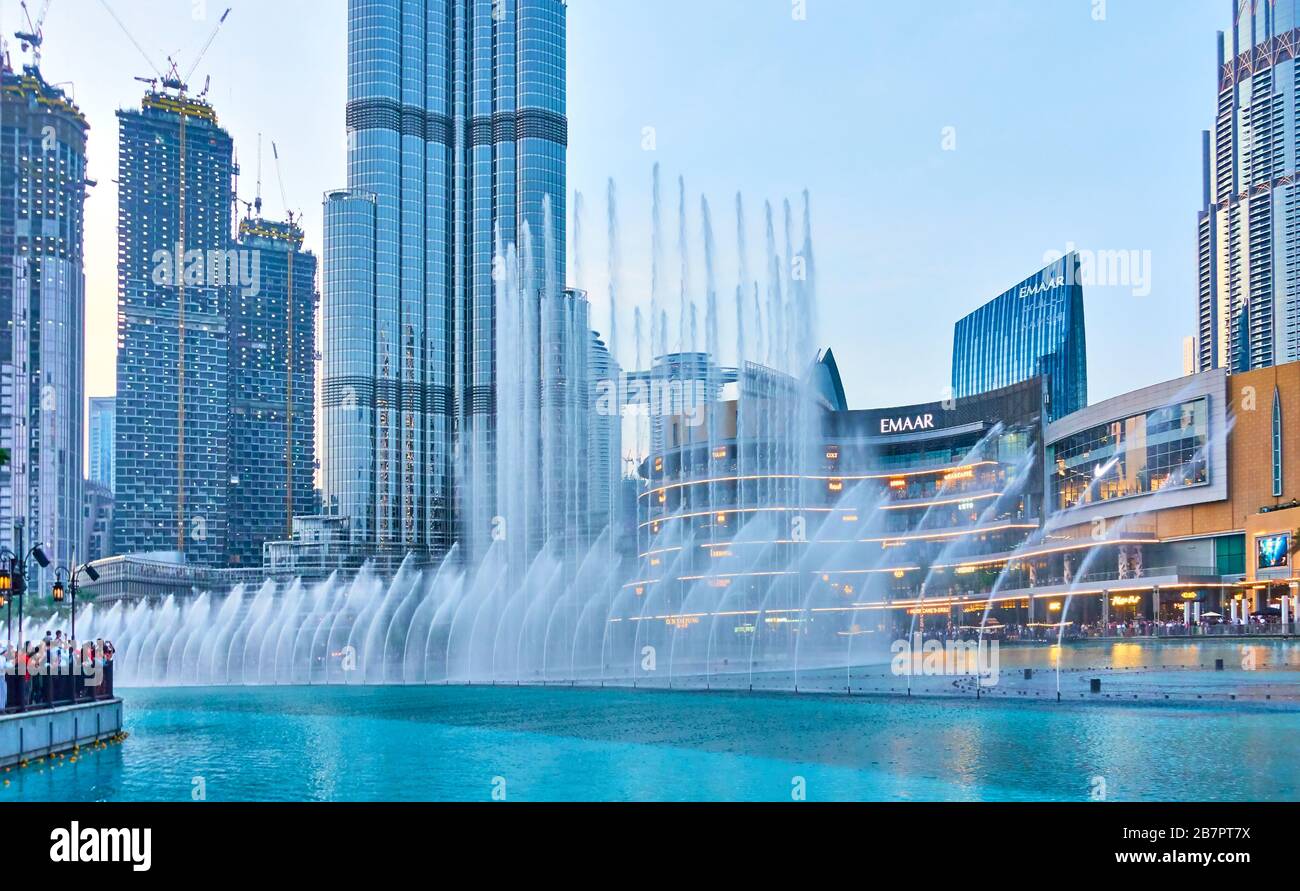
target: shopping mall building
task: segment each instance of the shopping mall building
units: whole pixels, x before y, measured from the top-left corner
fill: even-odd
[[[656,610],[672,621],[689,614],[733,615],[738,628],[777,611],[814,619],[842,635],[909,628],[1058,628],[1065,622],[1105,629],[1136,623],[1247,622],[1260,617],[1295,623],[1300,584],[1295,567],[1300,523],[1300,362],[1234,375],[1218,369],[1143,388],[1054,418],[1049,371],[982,392],[936,403],[849,411],[834,357],[827,351],[800,382],[753,365],[726,374],[735,385],[707,412],[671,420],[644,464],[637,513],[639,571],[631,586],[639,598],[655,591]],[[1083,350],[1082,337],[1062,337],[1063,349]]]
[[[720,436],[700,426],[675,425],[670,444],[646,461],[638,514],[638,549],[645,566],[637,585],[716,579],[753,587],[755,602],[770,602],[771,578],[789,578],[798,599],[822,605],[840,600],[856,624],[875,611],[875,624],[1038,625],[1246,619],[1266,612],[1294,622],[1298,580],[1294,565],[1300,534],[1300,436],[1288,435],[1288,418],[1300,417],[1300,363],[1231,376],[1216,370],[1137,390],[1044,424],[1042,378],[961,400],[861,411],[819,397],[816,436],[789,435],[773,420],[792,411],[754,411],[753,434],[737,438],[737,403],[725,403]],[[814,374],[839,389],[833,356],[825,355]]]

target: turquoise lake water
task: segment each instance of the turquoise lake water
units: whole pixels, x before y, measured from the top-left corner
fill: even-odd
[[[1110,800],[1300,800],[1300,710],[1285,704],[1083,703],[960,698],[891,698],[755,693],[525,687],[275,687],[125,690],[128,741],[105,750],[84,751],[76,764],[63,760],[6,772],[0,800],[78,800],[187,801],[200,787],[208,800],[491,800],[495,791],[513,801],[624,800],[790,800],[799,789],[811,800],[1087,800],[1100,793]],[[1183,672],[1180,683],[1211,675]]]

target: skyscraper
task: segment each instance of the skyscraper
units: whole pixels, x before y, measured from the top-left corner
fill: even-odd
[[[37,66],[27,66],[18,74],[4,63],[0,106],[0,317],[6,321],[6,336],[0,338],[0,446],[9,450],[10,462],[0,469],[0,546],[14,550],[40,543],[53,562],[69,565],[83,554],[84,282],[83,259],[87,121],[63,91],[45,81]]]
[[[1078,254],[1072,253],[1051,264],[957,322],[955,329],[952,363],[952,398],[960,399],[1007,387],[1041,375],[1046,381],[1048,419],[1061,418],[1088,405],[1087,362],[1082,279]]]
[[[230,288],[230,337],[229,524],[227,548],[231,565],[261,566],[265,541],[290,537],[293,517],[314,512],[315,366],[316,257],[302,249],[304,232],[296,223],[247,218],[241,221],[236,246],[241,264],[258,271],[256,284]]]
[[[112,491],[114,487],[113,480],[113,453],[115,433],[115,399],[111,397],[92,397],[89,401],[89,481]]]
[[[1233,26],[1230,36],[1218,33],[1218,98],[1214,129],[1203,134],[1202,208],[1198,217],[1199,286],[1198,291],[1197,370],[1219,368],[1239,372],[1300,360],[1300,215],[1294,174],[1300,162],[1300,145],[1295,124],[1299,113],[1300,68],[1295,57],[1300,40],[1300,20],[1296,0],[1274,0],[1270,2],[1233,2]]]
[[[496,457],[497,367],[496,337],[495,295],[498,245],[523,244],[525,229],[538,241],[525,277],[536,283],[564,282],[567,119],[564,1],[557,0],[349,0],[348,189],[326,195],[323,289],[323,488],[326,512],[349,517],[353,538],[374,547],[442,553],[458,538],[472,554],[483,549],[497,513]],[[540,249],[544,232],[552,249]]]
[[[189,561],[211,566],[226,562],[229,398],[228,296],[233,287],[249,287],[256,270],[231,249],[233,147],[211,104],[166,90],[150,90],[138,110],[119,110],[118,301],[119,305],[113,546],[121,553],[182,552]]]

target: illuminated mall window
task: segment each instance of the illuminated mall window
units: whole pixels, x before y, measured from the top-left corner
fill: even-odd
[[[1272,416],[1272,456],[1273,478],[1273,497],[1281,497],[1283,493],[1282,433],[1282,410],[1279,391],[1275,388]]]
[[[1053,468],[1052,481],[1054,502],[1058,510],[1080,505],[1150,494],[1166,488],[1205,485],[1210,481],[1207,456],[1208,436],[1208,401],[1201,398],[1121,419],[1073,434],[1048,447],[1048,464]]]

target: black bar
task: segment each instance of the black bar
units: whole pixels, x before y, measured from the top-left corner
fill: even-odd
[[[179,804],[24,804],[22,818],[13,820],[5,844],[44,877],[58,881],[67,870],[130,876],[131,863],[51,863],[52,833],[72,829],[150,829],[150,879],[193,878],[198,867],[207,885],[214,879],[291,875],[297,880],[338,877],[340,870],[379,869],[391,875],[434,877],[465,869],[485,869],[495,886],[505,874],[567,884],[581,882],[580,876],[658,875],[660,880],[685,881],[678,870],[689,869],[694,877],[730,876],[736,883],[760,871],[769,883],[777,872],[803,878],[801,885],[848,879],[968,881],[978,875],[995,882],[1055,882],[1062,875],[1090,876],[1097,872],[1167,876],[1177,881],[1192,873],[1227,880],[1267,869],[1273,875],[1294,865],[1292,837],[1298,808],[1292,805],[969,804],[590,805],[428,804],[241,804],[199,802]],[[1120,862],[1133,854],[1153,862]]]

